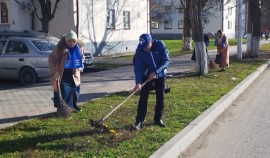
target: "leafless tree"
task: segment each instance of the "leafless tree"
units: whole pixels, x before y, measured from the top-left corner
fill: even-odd
[[[261,20],[262,27],[267,28],[265,29],[270,29],[270,19],[269,21],[270,13],[270,1],[268,0],[262,0],[261,3],[262,3],[261,7],[262,5],[261,9],[262,13],[262,20],[261,18],[262,22]]]
[[[190,5],[191,1],[189,0],[180,0],[180,6],[177,8],[181,8],[185,11],[182,12],[184,13],[183,16],[184,21],[183,25],[182,42],[182,49],[185,50],[191,50],[192,48],[192,44],[191,46],[192,40],[192,32],[191,27],[192,29],[191,22],[190,10],[193,6]],[[202,0],[201,5],[202,10],[201,15],[213,15],[213,12],[216,11],[221,10],[221,8],[222,0]],[[178,7],[174,5],[175,9],[176,8]],[[174,4],[173,2],[172,4]]]
[[[41,22],[42,30],[40,31],[47,33],[49,32],[49,26],[50,22],[55,16],[56,11],[59,3],[60,3],[60,0],[55,0],[54,6],[52,3],[52,0],[31,0],[31,6],[29,6],[25,4],[18,0],[15,0],[17,3],[29,9],[33,10],[33,11],[40,21]]]
[[[192,30],[194,41],[196,43],[194,43],[196,58],[196,63],[197,73],[201,75],[204,75],[208,73],[207,60],[203,34],[203,29],[201,20],[202,8],[202,7],[204,0],[191,0],[191,1],[190,5],[192,6],[190,9],[190,15],[192,16],[191,21]]]
[[[259,0],[249,0],[248,3],[248,13],[247,32],[247,55],[250,57],[259,57],[259,50],[261,31],[261,1]]]
[[[168,4],[167,4],[165,8],[163,3],[162,5],[162,2],[158,0],[150,0],[150,8],[151,12],[150,13],[151,19],[152,21],[156,21],[160,22],[165,19],[167,19],[171,17],[172,10],[172,6]]]

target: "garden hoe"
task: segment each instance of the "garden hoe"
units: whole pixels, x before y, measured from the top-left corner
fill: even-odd
[[[112,130],[108,129],[108,128],[105,124],[104,126],[104,121],[115,111],[123,104],[131,97],[137,92],[140,90],[136,90],[134,91],[119,104],[115,107],[105,116],[97,121],[93,120],[95,119],[90,119],[89,122],[92,126],[97,128],[101,128],[105,129],[105,130],[110,132],[114,134],[116,134],[115,130]],[[146,80],[142,85],[142,87],[146,84],[149,80]]]

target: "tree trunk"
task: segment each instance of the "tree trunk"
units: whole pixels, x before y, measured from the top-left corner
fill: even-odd
[[[191,28],[190,11],[190,0],[186,0],[186,6],[184,8],[184,19],[183,26],[182,43],[182,50],[190,50],[192,49],[192,45]]]
[[[41,20],[42,26],[42,32],[48,33],[49,31],[49,20],[43,18],[42,22]]]
[[[248,4],[248,17],[247,36],[247,54],[248,56],[253,58],[255,57],[259,57],[259,52],[260,38],[261,18],[261,14],[260,5],[258,0],[250,0]]]
[[[195,48],[196,60],[196,69],[198,74],[202,75],[206,75],[208,72],[207,58],[204,40],[203,35],[203,31],[201,19],[202,9],[202,1],[200,0],[191,0],[191,5],[190,14],[193,18],[191,19],[192,31],[195,44]]]
[[[38,12],[38,11],[35,6],[33,2],[33,0],[31,2],[35,9],[35,13],[40,21],[41,21],[42,31],[43,32],[48,33],[49,31],[50,20],[51,21],[53,19],[57,9],[57,7],[60,2],[60,0],[55,0],[54,6],[52,9],[52,4],[51,0],[38,0],[38,2],[40,6],[40,16]]]

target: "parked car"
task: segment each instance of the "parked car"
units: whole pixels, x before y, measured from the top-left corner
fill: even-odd
[[[48,39],[55,41],[59,41],[59,39],[47,33],[35,31],[31,31],[25,30],[21,31],[17,30],[7,30],[3,31],[0,31],[0,40],[1,38],[16,37],[28,37]],[[86,50],[84,56],[85,56],[85,60],[83,61],[84,67],[85,68],[90,68],[94,66],[94,60],[93,53],[90,53],[92,52]]]
[[[84,57],[85,55],[85,60],[83,61],[84,67],[85,68],[90,68],[94,66],[94,60],[93,53],[89,52],[91,51],[85,50]]]
[[[19,79],[22,84],[25,85],[32,84],[36,82],[40,79],[49,77],[48,58],[49,55],[57,44],[59,39],[55,37],[42,32],[26,31],[0,31],[0,78]],[[94,58],[92,52],[85,51],[85,59],[83,62],[85,68],[94,67]]]
[[[47,33],[35,31],[31,31],[25,30],[21,31],[17,30],[6,30],[4,31],[0,31],[0,38],[16,37],[26,37],[41,38],[54,38],[58,39],[57,38]]]
[[[36,82],[41,78],[45,78],[49,77],[48,57],[52,50],[56,45],[58,41],[53,40],[46,38],[19,37],[11,37],[5,38],[0,39],[0,78],[17,79],[24,85],[32,84]]]

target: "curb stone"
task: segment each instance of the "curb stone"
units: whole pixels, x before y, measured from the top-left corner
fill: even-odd
[[[214,122],[216,118],[222,114],[242,92],[246,91],[245,90],[270,64],[270,63],[269,59],[266,63],[261,66],[241,82],[234,88],[226,94],[215,103],[209,108],[200,115],[182,130],[176,135],[162,146],[155,152],[149,157],[151,158],[176,158],[180,156],[180,154],[184,152],[201,134],[210,124]]]

